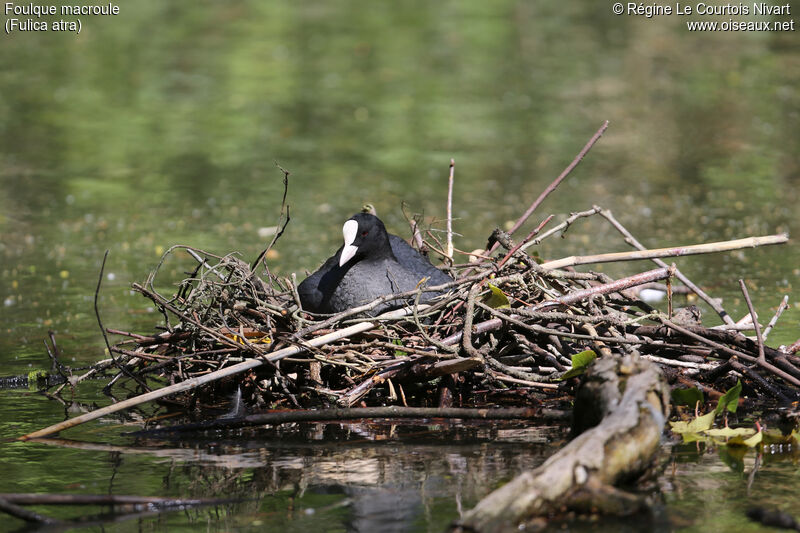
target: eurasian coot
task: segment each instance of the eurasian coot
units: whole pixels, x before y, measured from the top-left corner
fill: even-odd
[[[382,221],[372,214],[360,213],[350,218],[343,226],[344,245],[317,270],[298,286],[298,293],[304,310],[315,313],[336,313],[371,301],[383,295],[414,290],[423,278],[429,278],[427,284],[432,287],[453,281],[449,276],[432,265],[428,260],[399,237],[388,234]],[[368,314],[376,315],[389,309],[400,307],[403,301],[388,301],[371,310]],[[441,293],[424,292],[419,301],[427,301]]]

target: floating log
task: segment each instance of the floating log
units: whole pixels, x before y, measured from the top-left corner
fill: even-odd
[[[657,366],[634,355],[624,355],[597,360],[576,396],[574,430],[581,433],[535,470],[525,472],[484,498],[453,527],[452,531],[491,533],[518,531],[519,526],[531,518],[560,510],[587,501],[586,492],[596,495],[617,493],[608,489],[620,480],[635,477],[646,469],[658,448],[662,431],[669,414],[669,388]],[[596,506],[603,498],[593,497],[591,502]]]

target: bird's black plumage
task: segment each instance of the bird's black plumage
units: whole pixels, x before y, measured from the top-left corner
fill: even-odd
[[[304,310],[316,313],[336,313],[371,301],[381,296],[413,290],[423,278],[428,278],[428,286],[434,286],[453,281],[449,276],[432,265],[428,260],[399,237],[388,234],[381,220],[371,214],[359,213],[348,219],[343,229],[345,244],[316,271],[298,286],[298,293]],[[374,315],[401,306],[403,301],[387,301],[369,312]],[[426,292],[422,294],[420,301],[427,301],[441,293]]]

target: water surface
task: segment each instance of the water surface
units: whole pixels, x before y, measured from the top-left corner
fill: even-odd
[[[456,248],[470,250],[483,246],[491,229],[515,219],[567,164],[606,119],[612,126],[584,161],[519,233],[523,235],[551,212],[559,218],[598,204],[610,209],[648,247],[679,245],[785,232],[799,236],[798,205],[800,118],[800,51],[796,33],[688,33],[679,17],[650,19],[612,15],[609,6],[587,0],[549,5],[521,1],[369,2],[193,2],[191,7],[140,0],[112,18],[86,19],[80,36],[36,33],[4,35],[0,55],[0,355],[4,376],[49,366],[42,342],[52,329],[69,363],[82,366],[102,358],[104,347],[92,306],[103,251],[111,250],[98,303],[106,326],[149,333],[160,317],[128,287],[144,278],[166,248],[179,242],[222,254],[235,251],[251,261],[267,244],[262,228],[277,224],[283,179],[274,162],[290,170],[291,221],[269,264],[281,276],[315,269],[339,244],[341,222],[370,201],[393,232],[408,235],[402,207],[442,229],[449,159],[456,158],[455,210]],[[154,530],[202,524],[213,530],[271,526],[297,530],[359,530],[363,513],[383,509],[379,501],[403,501],[393,509],[399,530],[437,531],[519,468],[536,464],[542,453],[537,440],[518,446],[494,443],[494,435],[465,437],[465,445],[397,439],[384,446],[361,447],[321,431],[324,439],[296,449],[266,437],[170,446],[182,453],[83,450],[38,444],[0,444],[0,491],[79,492],[179,496],[258,494],[249,511],[173,513],[145,520]],[[745,277],[761,317],[770,316],[786,293],[792,304],[769,339],[774,344],[794,342],[800,334],[796,286],[800,277],[800,247],[789,245],[678,260],[679,268],[723,302],[736,319],[747,312],[736,281]],[[756,530],[741,519],[744,476],[710,454],[677,454],[682,474],[666,485],[666,516],[682,516],[690,529]],[[64,419],[65,407],[36,393],[0,392],[0,437],[11,437]],[[548,257],[627,250],[622,238],[599,219],[588,219],[537,250]],[[760,472],[749,496],[800,515],[798,504],[782,493],[797,475],[793,462],[777,462]],[[66,437],[112,445],[136,445],[109,421],[74,430]],[[369,481],[324,475],[328,468],[346,469],[368,462]],[[597,267],[617,276],[652,268],[648,263]],[[93,384],[79,392],[82,403],[107,402]],[[165,269],[166,279],[179,279],[188,261]],[[118,527],[137,529],[136,519]],[[706,308],[707,324],[718,321]]]

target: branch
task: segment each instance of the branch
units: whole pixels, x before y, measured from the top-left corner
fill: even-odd
[[[299,410],[292,410],[255,414],[233,419],[220,419],[149,430],[138,431],[131,434],[136,436],[183,432],[231,429],[251,426],[272,425],[299,422],[310,422],[356,420],[376,418],[401,419],[453,419],[506,420],[527,419],[543,417],[542,411],[536,408],[471,409],[467,408],[428,408],[388,406],[382,407]]]
[[[580,152],[558,177],[547,187],[520,218],[515,223],[508,234],[513,234],[533,213],[538,207],[558,186],[574,169],[582,160],[593,146],[606,130],[610,122],[606,120],[600,128],[586,144]]]
[[[545,269],[555,269],[584,264],[590,264],[647,259],[666,257],[675,257],[727,251],[745,248],[787,243],[789,234],[783,233],[781,234],[758,237],[752,237],[734,240],[676,247],[601,254],[586,256],[572,256],[544,263],[540,266]]]

